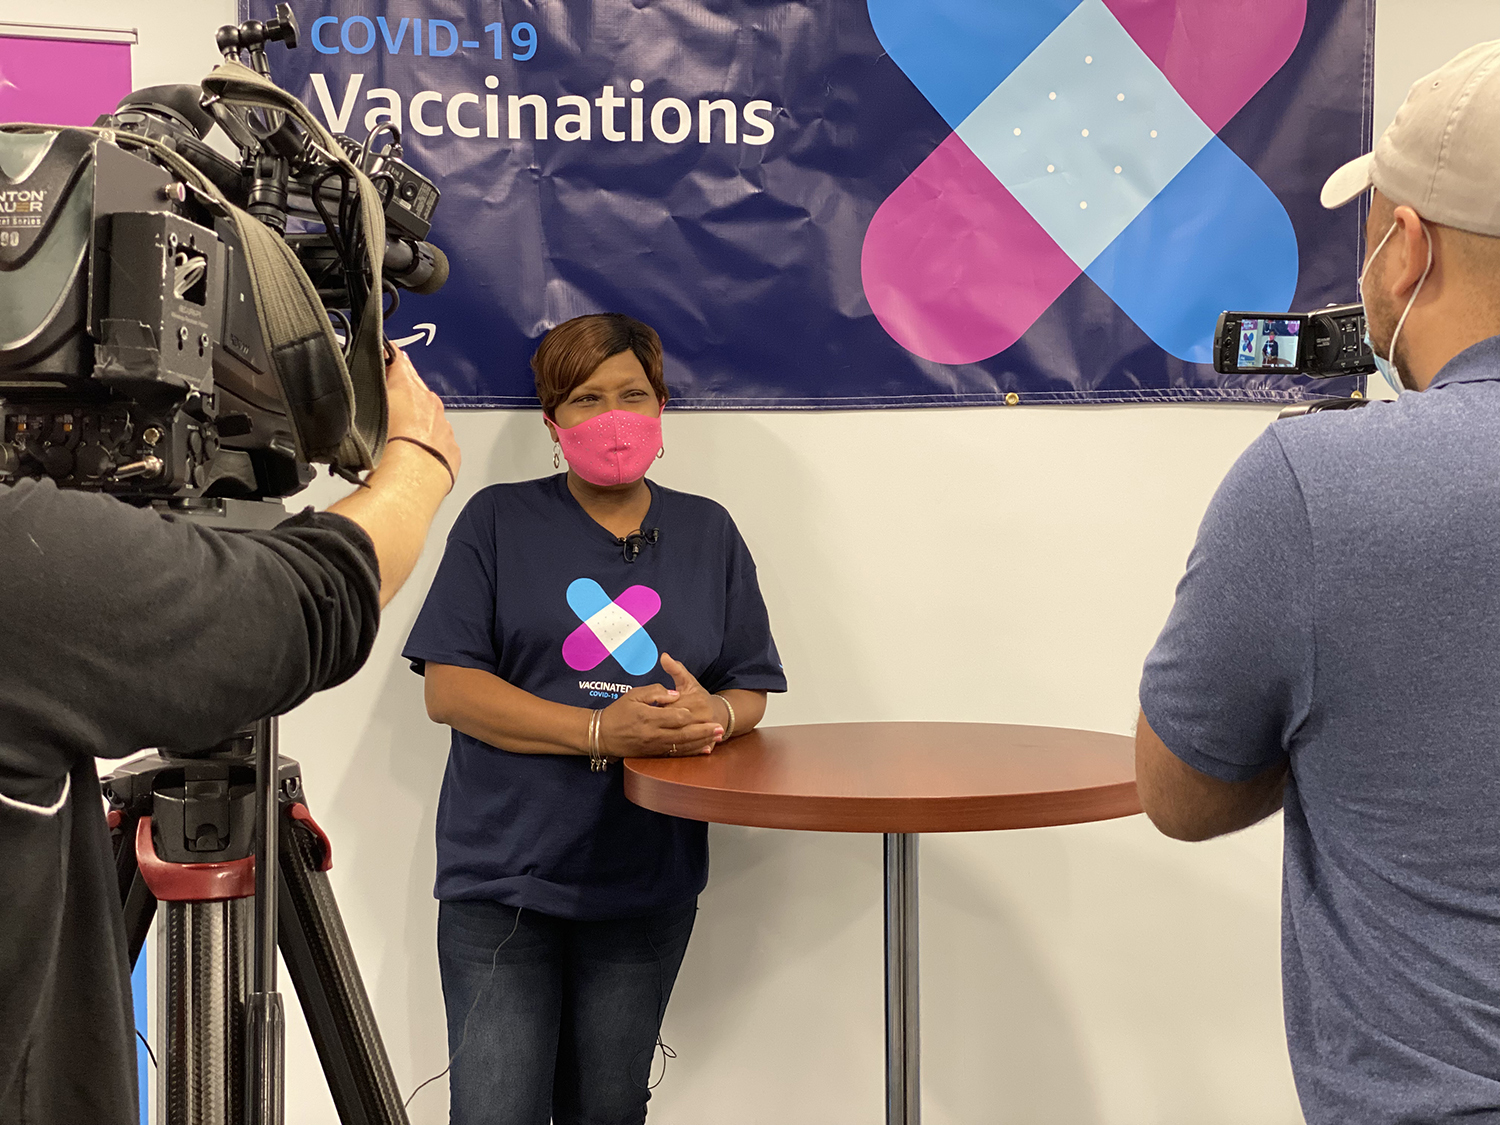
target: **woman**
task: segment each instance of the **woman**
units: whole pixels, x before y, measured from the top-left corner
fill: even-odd
[[[727,512],[713,501],[652,485],[644,473],[662,450],[661,414],[668,398],[658,334],[630,316],[607,314],[578,317],[548,332],[531,361],[557,468],[566,456],[566,474],[483,489],[462,511],[404,654],[423,672],[428,715],[452,728],[451,750],[438,809],[439,956],[452,1059],[451,1118],[454,1125],[634,1125],[644,1121],[657,1035],[707,877],[707,825],[648,812],[625,799],[620,758],[704,754],[761,721],[767,692],[786,688],[750,554]]]

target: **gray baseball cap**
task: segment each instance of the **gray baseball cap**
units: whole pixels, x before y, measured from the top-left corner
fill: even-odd
[[[1325,182],[1320,199],[1326,209],[1344,206],[1373,186],[1394,203],[1411,206],[1426,220],[1486,236],[1500,236],[1500,44],[1500,40],[1475,45],[1413,85],[1395,117],[1371,151],[1341,167]]]

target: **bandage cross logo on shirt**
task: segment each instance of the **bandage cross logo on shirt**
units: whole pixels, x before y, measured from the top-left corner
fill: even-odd
[[[612,600],[596,580],[580,577],[570,584],[566,593],[568,605],[582,623],[564,641],[561,653],[568,666],[577,671],[591,671],[611,655],[625,672],[632,675],[644,675],[656,667],[659,651],[645,626],[661,609],[661,597],[655,590],[643,585],[630,586]]]

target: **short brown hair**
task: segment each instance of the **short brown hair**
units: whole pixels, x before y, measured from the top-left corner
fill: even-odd
[[[545,414],[550,418],[557,407],[607,359],[629,350],[638,358],[658,399],[664,402],[670,397],[663,375],[662,345],[656,331],[639,320],[621,313],[602,313],[576,317],[556,326],[545,335],[531,360],[537,394]]]

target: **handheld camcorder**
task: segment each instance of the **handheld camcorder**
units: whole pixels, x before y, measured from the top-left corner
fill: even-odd
[[[382,123],[363,142],[329,134],[307,107],[269,81],[268,45],[297,46],[298,26],[288,4],[278,4],[275,19],[225,26],[215,38],[224,60],[200,85],[159,86],[135,91],[90,129],[0,124],[0,481],[49,477],[63,487],[103,491],[134,502],[280,498],[302,489],[319,461],[346,477],[373,466],[385,442],[384,321],[399,301],[399,289],[433,293],[447,280],[447,257],[425,240],[440,194],[432,182],[403,161],[398,127]],[[232,160],[204,141],[216,125],[239,152]]]
[[[1216,372],[1228,374],[1300,374],[1321,378],[1368,374],[1376,370],[1372,353],[1364,342],[1366,328],[1363,305],[1354,304],[1330,307],[1306,314],[1225,311],[1218,319],[1214,344],[1214,365]]]

